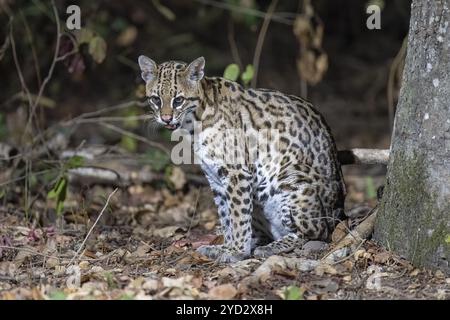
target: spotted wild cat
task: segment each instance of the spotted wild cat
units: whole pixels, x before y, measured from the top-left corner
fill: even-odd
[[[311,239],[327,240],[335,226],[344,215],[345,187],[333,137],[322,116],[310,103],[298,97],[266,89],[246,89],[239,84],[219,77],[204,77],[205,59],[201,57],[188,64],[171,60],[158,65],[147,56],[140,56],[138,60],[144,81],[153,121],[171,130],[183,128],[194,134],[194,123],[200,123],[202,128],[194,149],[214,194],[224,238],[224,245],[206,245],[199,248],[198,252],[222,262],[231,262],[244,259],[252,255],[262,257],[289,251]],[[235,152],[232,147],[242,143],[253,146],[248,138],[256,132],[269,132],[268,136],[277,136],[277,140],[267,144],[265,152],[257,151],[252,158],[247,148],[235,148],[243,161],[227,161],[223,156]],[[221,133],[231,131],[237,133],[225,148]]]

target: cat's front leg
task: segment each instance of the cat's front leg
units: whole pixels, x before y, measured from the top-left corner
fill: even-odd
[[[224,245],[212,245],[202,246],[198,248],[198,252],[221,262],[233,262],[245,259],[250,256],[251,252],[252,230],[251,226],[253,205],[252,196],[252,189],[251,178],[247,171],[232,171],[227,169],[222,171],[224,176],[222,178],[222,192],[215,190],[215,201],[218,207],[219,215],[224,237]]]

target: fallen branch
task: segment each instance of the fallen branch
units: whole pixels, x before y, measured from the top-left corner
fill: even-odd
[[[326,254],[321,260],[327,263],[332,264],[339,263],[343,261],[348,257],[350,253],[357,250],[366,239],[370,237],[373,231],[376,218],[378,210],[378,207],[375,207],[372,213],[352,231],[341,240],[337,244],[333,249],[333,250]]]
[[[390,151],[387,149],[364,149],[356,148],[354,149],[346,150],[342,150],[338,151],[338,159],[341,165],[362,164],[382,164],[387,165],[389,158]]]
[[[162,181],[166,179],[165,175],[162,173],[156,173],[143,169],[138,171],[130,170],[120,170],[120,172],[111,169],[98,167],[79,167],[81,168],[69,169],[68,171],[69,177],[69,181],[74,184],[83,185],[92,185],[96,184],[101,185],[108,185],[124,187],[136,184],[148,184],[157,181]],[[204,176],[188,173],[186,173],[186,180],[198,185],[208,185],[208,182]]]

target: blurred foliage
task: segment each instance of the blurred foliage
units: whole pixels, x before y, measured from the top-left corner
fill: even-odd
[[[7,133],[7,127],[5,121],[5,115],[2,113],[0,113],[0,140],[2,140],[6,137]]]
[[[53,188],[49,191],[47,195],[47,199],[54,200],[56,203],[56,211],[57,215],[59,215],[63,212],[64,206],[64,202],[66,198],[67,192],[67,187],[68,181],[66,176],[64,175],[63,177],[59,178]]]
[[[157,172],[163,172],[166,167],[168,167],[171,162],[169,155],[157,149],[153,149],[155,150],[149,151],[146,153],[146,157],[143,162],[149,165],[150,165],[153,170]]]
[[[243,22],[245,25],[251,29],[255,30],[258,24],[259,20],[255,15],[248,13],[244,13],[237,11],[232,11],[231,15],[235,21],[239,22]],[[226,2],[238,8],[240,8],[258,10],[259,8],[255,0],[226,0]]]
[[[249,64],[250,65],[247,65],[244,71],[241,75],[241,79],[244,84],[244,85],[248,86],[252,80],[254,76],[254,69],[253,65]]]
[[[67,296],[68,295],[64,292],[59,290],[55,290],[49,294],[49,298],[52,300],[66,300]]]
[[[366,190],[366,198],[369,199],[376,199],[377,197],[377,192],[373,178],[371,176],[367,176],[365,180]]]
[[[67,170],[80,167],[84,164],[84,158],[79,156],[75,156],[70,158],[63,164],[61,172],[59,177],[54,185],[47,194],[47,199],[55,201],[55,208],[57,215],[62,214],[64,207],[64,203],[67,195],[68,181]]]
[[[238,77],[239,77],[240,69],[238,65],[234,63],[227,66],[224,71],[223,77],[229,80],[233,81],[237,81]]]
[[[238,65],[234,63],[227,66],[224,71],[223,77],[227,79],[233,81],[237,81],[239,78],[239,74],[243,85],[248,86],[253,78],[254,74],[254,70],[253,65],[250,64],[246,66],[244,72],[240,73],[240,69]]]
[[[370,0],[368,1],[367,2],[366,7],[370,6],[371,5],[377,5],[382,10],[384,9],[385,5],[385,1],[383,0]]]
[[[144,87],[140,78],[136,61],[138,55],[144,53],[159,62],[171,59],[190,61],[199,56],[206,56],[206,75],[220,75],[248,86],[254,75],[252,63],[260,27],[271,0],[231,0],[215,1],[207,0],[95,1],[81,0],[76,3],[81,9],[81,30],[65,30],[66,8],[74,2],[67,0],[58,0],[56,3],[63,31],[60,48],[60,56],[74,52],[55,67],[55,71],[40,101],[39,115],[41,128],[45,128],[53,123],[121,101],[144,98]],[[303,1],[279,1],[264,43],[258,75],[258,83],[262,86],[296,94],[300,93],[296,59],[303,56],[301,71],[312,79],[309,83],[315,83],[322,79],[325,70],[339,74],[338,63],[349,63],[358,67],[362,62],[389,59],[396,54],[398,41],[402,41],[408,26],[409,1],[332,1],[318,0],[311,3],[320,20],[318,24],[308,20],[304,33],[294,34],[294,21],[303,11]],[[0,72],[2,79],[0,94],[0,139],[15,143],[22,133],[6,131],[21,130],[28,111],[26,95],[22,91],[8,36],[11,24],[18,58],[24,79],[32,95],[36,95],[50,67],[55,46],[55,22],[50,2],[46,0],[7,0],[0,3],[0,49]],[[116,143],[131,151],[139,150],[142,146],[131,138],[123,138],[97,129],[77,131],[73,143],[89,142]],[[324,46],[328,36],[328,48],[324,49],[335,70],[329,69],[323,58],[326,54],[301,56],[300,42],[307,37],[303,35],[313,31],[319,35],[308,40],[312,44],[322,39],[322,34],[314,29],[317,24],[325,29]],[[366,18],[365,7],[369,3],[383,3],[383,37],[361,28]],[[144,124],[124,123],[128,129],[148,135]],[[344,88],[336,88],[337,93],[355,94],[355,88],[346,83]],[[347,60],[333,58],[342,54],[343,50],[354,55]],[[153,133],[158,140],[171,141],[162,133]],[[145,113],[143,108],[133,110],[133,116]],[[316,45],[306,52],[316,52]],[[6,119],[17,124],[8,126]],[[10,16],[15,17],[10,25]]]

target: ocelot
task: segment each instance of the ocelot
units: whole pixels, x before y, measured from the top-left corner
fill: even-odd
[[[251,256],[264,257],[290,251],[310,240],[328,240],[337,223],[344,218],[344,202],[346,191],[333,137],[321,114],[307,100],[273,90],[245,88],[239,84],[219,77],[204,77],[205,60],[202,56],[189,64],[176,61],[170,61],[158,64],[146,56],[140,56],[138,60],[142,77],[146,84],[146,91],[153,123],[174,130],[182,128],[191,134],[195,134],[195,125],[201,124],[194,150],[214,194],[225,243],[218,245],[206,245],[198,248],[198,252],[221,262],[234,262]],[[269,143],[254,144],[262,136],[268,139]]]

